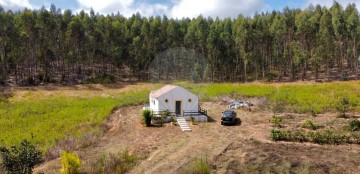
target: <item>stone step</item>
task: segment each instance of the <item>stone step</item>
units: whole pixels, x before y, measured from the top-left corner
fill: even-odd
[[[191,131],[191,129],[187,122],[186,122],[185,118],[181,117],[178,117],[177,120],[178,125],[181,127],[182,131],[185,131],[183,132],[187,131]]]

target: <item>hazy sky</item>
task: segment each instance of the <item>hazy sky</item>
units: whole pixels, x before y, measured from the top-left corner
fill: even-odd
[[[64,10],[69,9],[76,13],[82,10],[89,11],[91,7],[97,12],[104,14],[117,13],[118,11],[125,16],[130,16],[134,13],[139,12],[144,16],[159,15],[165,14],[169,17],[179,18],[186,17],[195,17],[201,14],[206,17],[210,16],[214,17],[219,16],[220,18],[229,17],[235,17],[241,14],[248,16],[252,15],[256,12],[270,11],[274,10],[281,10],[286,6],[293,8],[304,8],[309,6],[309,4],[320,4],[323,6],[331,6],[334,2],[331,0],[0,0],[0,3],[4,9],[18,10],[23,8],[38,9],[44,6],[48,9],[51,4],[55,4],[55,6]],[[360,6],[360,0],[338,0],[338,2],[345,6],[349,3],[356,3],[359,8]]]

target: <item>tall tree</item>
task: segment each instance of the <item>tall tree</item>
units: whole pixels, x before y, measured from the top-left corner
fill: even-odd
[[[359,13],[356,7],[355,3],[352,3],[347,6],[345,10],[345,23],[346,27],[347,39],[349,43],[349,49],[347,50],[348,56],[347,55],[348,61],[348,67],[353,71],[358,72],[358,44],[360,24],[359,17]]]
[[[333,54],[334,56],[334,47],[333,42],[334,40],[333,36],[334,36],[331,23],[331,15],[329,11],[325,8],[324,7],[323,12],[323,13],[320,20],[320,24],[318,36],[319,40],[319,44],[317,52],[321,56],[326,68],[326,74],[329,79],[330,75],[330,71],[333,66],[334,59]]]
[[[338,2],[334,1],[334,3],[332,7],[331,6],[332,23],[332,27],[334,31],[335,36],[337,40],[336,41],[337,50],[335,53],[336,57],[339,57],[336,62],[337,64],[339,73],[344,73],[343,71],[343,67],[345,56],[344,52],[345,54],[344,48],[346,47],[345,44],[346,44],[344,40],[345,25],[344,20],[344,15],[342,7]]]
[[[277,13],[274,18],[270,29],[273,37],[274,39],[273,45],[273,49],[272,51],[274,55],[275,59],[274,65],[275,64],[279,65],[278,66],[279,71],[278,76],[278,80],[282,80],[281,79],[285,70],[285,59],[283,59],[287,56],[286,53],[286,47],[285,43],[286,35],[286,24],[284,18],[279,14],[281,13]]]

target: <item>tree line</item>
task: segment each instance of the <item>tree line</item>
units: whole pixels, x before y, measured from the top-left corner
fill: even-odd
[[[98,14],[92,10],[88,13],[82,11],[73,15],[71,10],[62,11],[53,5],[48,10],[44,7],[38,10],[6,11],[0,6],[0,84],[15,83],[21,85],[27,85],[53,82],[60,83],[95,82],[103,80],[111,82],[121,79],[147,80],[148,68],[152,60],[160,53],[170,48],[183,47],[193,49],[204,55],[209,62],[211,82],[226,81],[279,80],[338,79],[357,78],[359,66],[359,53],[360,25],[359,12],[354,4],[348,4],[345,8],[335,1],[331,8],[310,5],[305,10],[285,8],[281,11],[277,11],[258,13],[251,17],[240,15],[236,19],[228,18],[223,19],[199,16],[195,18],[174,19],[163,16],[144,17],[138,13],[128,17],[123,17],[120,13],[107,15]]]

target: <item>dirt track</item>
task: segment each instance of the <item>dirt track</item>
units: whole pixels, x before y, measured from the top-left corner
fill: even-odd
[[[208,123],[201,123],[197,125],[191,125],[192,132],[182,132],[179,126],[174,126],[167,124],[163,127],[144,127],[140,123],[141,106],[132,106],[120,109],[113,114],[109,122],[110,128],[95,146],[77,152],[84,162],[104,153],[114,153],[121,152],[127,149],[132,153],[145,155],[145,158],[129,173],[180,173],[189,166],[192,160],[199,157],[206,157],[216,173],[357,173],[360,169],[360,145],[321,145],[305,143],[272,142],[269,137],[272,126],[269,122],[271,114],[261,111],[253,112],[238,110],[238,114],[242,121],[242,125],[228,126],[221,126],[219,122],[221,111],[227,106],[221,103],[206,102],[201,105],[209,110],[209,114],[213,121]],[[36,173],[59,173],[61,162],[57,159],[46,163],[36,169]],[[312,117],[305,115],[298,115],[294,116],[285,116],[284,125],[295,128],[302,120]],[[321,115],[315,118],[317,122],[326,124],[336,117],[331,115]],[[347,120],[340,120],[339,125]]]

